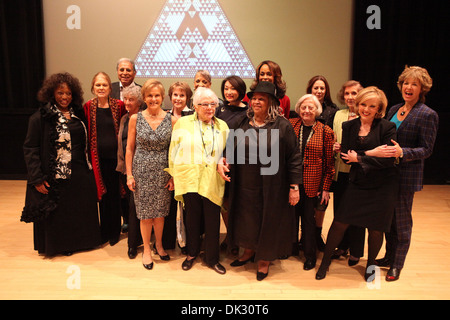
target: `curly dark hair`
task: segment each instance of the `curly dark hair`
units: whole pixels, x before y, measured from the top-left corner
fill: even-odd
[[[56,73],[45,79],[42,86],[38,92],[37,97],[38,101],[45,103],[52,102],[50,103],[55,103],[54,91],[61,85],[66,84],[72,92],[72,100],[71,104],[79,106],[83,105],[83,92],[81,84],[79,80],[75,77],[69,73],[65,72],[63,73]]]

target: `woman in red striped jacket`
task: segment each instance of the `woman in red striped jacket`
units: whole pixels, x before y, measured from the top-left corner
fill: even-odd
[[[299,140],[300,150],[303,161],[303,185],[300,185],[300,200],[296,207],[296,213],[297,221],[301,216],[302,243],[305,257],[304,270],[309,270],[314,268],[316,263],[316,233],[315,210],[316,206],[320,204],[327,205],[329,200],[329,192],[334,172],[334,157],[333,153],[334,135],[333,130],[315,119],[322,113],[322,106],[316,97],[310,93],[300,98],[296,104],[295,110],[301,117],[289,119]],[[298,221],[295,226],[298,228]]]

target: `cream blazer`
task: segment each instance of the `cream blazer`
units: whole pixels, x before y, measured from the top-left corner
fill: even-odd
[[[335,134],[337,143],[342,143],[342,123],[348,120],[349,112],[350,112],[348,108],[337,111],[334,118],[333,126],[333,130]],[[339,172],[349,173],[351,166],[344,163],[340,157],[340,153],[335,153],[335,172],[333,180],[337,182]]]

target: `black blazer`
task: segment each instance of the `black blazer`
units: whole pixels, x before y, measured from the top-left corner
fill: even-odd
[[[351,167],[348,180],[362,188],[375,188],[385,184],[388,177],[397,177],[396,158],[382,158],[369,156],[365,155],[365,151],[373,149],[381,145],[393,145],[392,140],[397,140],[396,127],[394,123],[384,119],[374,119],[371,130],[363,142],[359,142],[359,132],[361,125],[360,117],[352,120],[344,122],[342,126],[343,131],[342,136],[341,153],[346,153],[350,150],[357,151],[359,163],[349,163]]]
[[[111,93],[110,95],[112,98],[120,100],[120,83],[119,81],[117,82],[112,83],[111,88]],[[141,85],[140,85],[135,82],[135,84],[141,87]]]

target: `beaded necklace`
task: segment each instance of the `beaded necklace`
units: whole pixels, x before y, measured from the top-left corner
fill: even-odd
[[[206,157],[207,160],[209,161],[213,158],[214,154],[215,140],[214,121],[215,120],[211,120],[212,141],[212,144],[210,153],[208,153],[206,148],[206,144],[203,138],[202,125],[202,121],[198,120],[200,133],[201,139],[202,139],[203,149],[205,153]]]
[[[300,129],[299,138],[300,148],[300,152],[303,158],[303,129],[304,125],[302,124]],[[313,132],[313,128],[316,123],[315,121],[314,123],[311,127],[311,130],[308,137],[306,142],[305,145],[306,146],[312,136]]]

